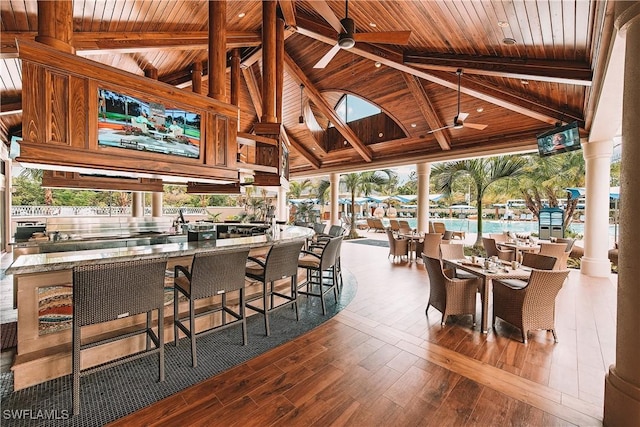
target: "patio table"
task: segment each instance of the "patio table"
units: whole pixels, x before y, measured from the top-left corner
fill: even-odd
[[[537,253],[540,249],[540,245],[536,244],[526,244],[519,242],[495,242],[498,246],[509,249],[513,249],[515,252],[515,260],[521,261],[522,255],[521,257],[521,252],[530,252]]]
[[[455,268],[460,269],[480,277],[483,281],[483,286],[481,290],[481,298],[482,302],[481,315],[481,329],[482,333],[487,333],[488,329],[488,320],[489,298],[493,279],[522,279],[527,280],[531,273],[531,269],[527,267],[520,267],[515,270],[505,265],[499,265],[494,268],[489,269],[485,269],[482,262],[472,263],[470,260],[466,259],[443,260],[443,262]]]

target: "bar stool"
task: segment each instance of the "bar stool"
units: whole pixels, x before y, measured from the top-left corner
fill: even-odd
[[[159,381],[164,381],[164,331],[163,327],[164,311],[164,277],[167,259],[150,259],[79,266],[73,268],[72,370],[73,382],[73,392],[72,403],[74,416],[80,413],[80,377],[131,360],[154,353],[159,353]],[[83,370],[80,364],[81,350],[133,336],[143,334],[147,336],[146,349],[111,362]],[[87,344],[81,344],[81,327],[115,320],[136,315],[146,312],[146,324],[142,328],[110,338],[98,340]],[[152,328],[152,314],[153,310],[158,310],[158,318],[157,335]],[[151,349],[151,341],[155,347]]]
[[[320,297],[323,315],[326,315],[326,306],[324,298],[325,294],[332,290],[337,303],[337,283],[338,279],[337,266],[338,254],[343,237],[334,237],[326,244],[320,254],[310,251],[301,251],[304,255],[298,262],[298,266],[307,270],[307,274],[306,281],[298,287],[298,293],[309,296]],[[323,273],[328,270],[331,272],[326,284]],[[317,292],[312,289],[317,285]],[[300,290],[300,288],[306,288],[306,290]]]
[[[192,366],[197,367],[196,337],[229,327],[241,323],[242,331],[243,345],[247,344],[246,318],[244,309],[245,289],[244,269],[249,253],[248,249],[219,252],[197,253],[194,257],[190,271],[182,265],[176,265],[174,271],[174,345],[178,346],[178,328],[190,339],[191,346]],[[196,332],[195,318],[212,314],[222,312],[221,324],[200,332]],[[221,295],[221,305],[204,310],[195,314],[195,301],[199,299],[208,298]],[[189,300],[189,316],[180,318],[179,314],[179,292]],[[227,293],[238,291],[239,300],[237,312],[227,306]],[[235,319],[229,322],[226,321],[226,313]],[[189,328],[185,326],[184,320],[189,320]]]
[[[297,241],[278,244],[271,247],[264,261],[254,257],[249,257],[250,262],[246,266],[244,270],[247,277],[263,284],[263,290],[262,295],[247,301],[246,307],[264,315],[265,335],[270,336],[269,314],[282,307],[292,305],[295,311],[296,320],[300,320],[297,303],[297,284],[298,258],[305,241]],[[290,290],[289,295],[275,289],[275,281],[289,277],[290,283]],[[249,303],[262,298],[262,308]],[[282,298],[285,301],[275,305],[275,296]]]

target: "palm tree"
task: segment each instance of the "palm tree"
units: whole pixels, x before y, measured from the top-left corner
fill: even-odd
[[[297,199],[301,197],[305,190],[309,189],[313,185],[309,179],[306,179],[302,181],[292,181],[290,184],[289,193],[288,191],[289,198]]]
[[[39,169],[26,168],[20,172],[20,176],[42,183],[43,174],[43,170]],[[52,206],[54,202],[53,197],[53,193],[51,188],[44,188],[44,201],[46,206]]]
[[[351,226],[348,238],[352,239],[358,237],[357,231],[355,225],[355,199],[357,194],[370,195],[375,190],[386,184],[389,180],[396,175],[394,171],[387,169],[380,171],[371,171],[358,173],[354,173],[343,175],[341,180],[343,185],[351,195]]]
[[[321,205],[320,206],[321,212],[321,220],[324,213],[324,209],[325,203],[329,194],[330,186],[330,181],[325,179],[321,179],[316,185],[314,189],[315,196],[317,200],[317,204]]]
[[[526,175],[519,183],[520,189],[528,209],[537,217],[540,209],[544,207],[543,198],[550,207],[559,207],[561,197],[566,197],[565,204],[564,221],[565,227],[569,225],[579,200],[570,198],[566,188],[571,187],[583,187],[585,182],[585,162],[581,152],[570,152],[565,154],[549,157],[529,156],[527,165],[525,169]]]
[[[508,178],[514,178],[522,174],[527,161],[523,157],[509,156],[500,156],[502,157],[484,158],[480,158],[442,163],[433,168],[432,174],[437,182],[436,184],[437,190],[447,195],[451,194],[454,183],[458,177],[466,176],[471,179],[475,189],[476,200],[478,217],[477,224],[478,231],[475,246],[482,246],[482,212],[483,198],[486,190],[493,183],[500,180]]]

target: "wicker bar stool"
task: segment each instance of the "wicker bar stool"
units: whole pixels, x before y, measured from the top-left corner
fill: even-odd
[[[304,243],[304,241],[284,243],[272,246],[264,260],[249,256],[249,261],[244,269],[246,277],[262,283],[263,287],[262,295],[247,301],[246,307],[264,315],[265,335],[270,336],[269,314],[282,307],[292,305],[295,311],[296,320],[299,320],[297,301],[297,286],[298,258]],[[275,289],[275,281],[286,278],[290,278],[290,291],[288,294]],[[262,308],[252,304],[249,302],[262,298]],[[275,296],[285,300],[276,306]]]
[[[325,294],[333,290],[337,303],[338,281],[338,273],[337,266],[339,259],[339,252],[343,237],[334,237],[324,246],[320,254],[312,251],[301,251],[304,255],[298,262],[299,267],[307,270],[307,274],[306,281],[298,287],[298,293],[303,295],[320,297],[323,315],[326,315],[326,306],[324,298]],[[331,273],[325,282],[324,271]],[[314,286],[318,288],[314,292]],[[299,290],[304,287],[306,290]]]
[[[178,328],[190,339],[191,346],[192,366],[197,367],[196,337],[235,325],[241,324],[242,330],[243,345],[247,345],[247,335],[245,309],[245,282],[244,269],[249,253],[248,249],[231,251],[195,254],[190,271],[182,265],[175,265],[174,282],[174,345],[178,346]],[[195,332],[195,318],[211,314],[222,312],[221,324],[200,332]],[[195,313],[195,300],[211,297],[221,295],[221,305]],[[179,313],[179,294],[185,295],[189,302],[189,316],[180,318]],[[227,293],[238,291],[239,302],[237,312],[227,305]],[[230,315],[234,319],[227,323],[226,314]],[[184,320],[189,320],[189,328],[185,326]]]
[[[164,277],[167,259],[151,259],[80,266],[73,269],[72,373],[73,379],[73,415],[80,413],[80,377],[128,361],[154,353],[159,353],[159,365],[158,369],[159,381],[164,381],[164,330],[163,326],[164,312]],[[80,363],[81,350],[134,336],[145,333],[147,337],[146,350],[94,367],[82,370]],[[113,337],[81,345],[81,327],[120,319],[146,312],[146,324],[142,328]],[[153,310],[158,310],[158,318],[157,335],[152,328],[152,314]]]

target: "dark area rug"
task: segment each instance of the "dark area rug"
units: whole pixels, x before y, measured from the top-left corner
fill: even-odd
[[[17,322],[11,322],[9,323],[5,323],[0,325],[0,352],[17,346]]]
[[[248,345],[242,346],[240,325],[199,337],[197,341],[198,367],[192,369],[189,340],[182,339],[177,348],[171,343],[165,343],[165,363],[166,377],[164,383],[157,382],[157,355],[151,355],[81,378],[81,414],[75,417],[71,416],[72,377],[69,375],[14,392],[12,372],[0,374],[1,426],[101,426],[147,406],[258,356],[311,330],[327,321],[350,303],[357,292],[357,283],[353,275],[344,270],[344,285],[336,303],[330,292],[326,297],[327,315],[323,317],[319,298],[299,297],[300,321],[296,322],[294,311],[286,306],[270,315],[271,337],[264,336],[263,316],[254,314],[247,319]]]
[[[353,240],[348,240],[344,242],[351,243],[353,243],[367,245],[381,247],[389,248],[389,243],[388,241],[372,239],[351,239]]]

